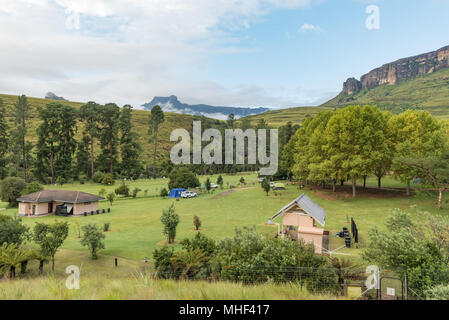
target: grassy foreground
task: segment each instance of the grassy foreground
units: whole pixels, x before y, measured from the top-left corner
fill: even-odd
[[[134,300],[322,300],[336,299],[334,296],[312,295],[298,284],[284,284],[280,285],[267,283],[262,285],[246,286],[238,283],[216,282],[192,282],[165,280],[155,280],[143,274],[137,273],[123,279],[108,279],[95,276],[80,277],[80,290],[70,290],[66,288],[65,279],[50,277],[27,279],[12,281],[7,280],[0,283],[0,300]]]

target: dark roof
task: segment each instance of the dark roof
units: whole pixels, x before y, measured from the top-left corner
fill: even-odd
[[[273,221],[294,205],[296,204],[301,207],[304,212],[313,218],[317,221],[324,227],[326,219],[326,214],[324,210],[309,198],[307,195],[303,194],[295,200],[290,203],[284,207],[274,216],[269,221]]]
[[[45,190],[42,191],[23,196],[17,199],[18,202],[42,203],[49,202],[61,202],[75,204],[92,202],[96,202],[104,199],[104,198],[94,195],[78,191],[58,190]]]

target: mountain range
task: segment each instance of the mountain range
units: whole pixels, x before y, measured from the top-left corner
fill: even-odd
[[[230,114],[233,114],[237,118],[260,114],[272,110],[268,108],[250,108],[236,107],[214,106],[204,104],[192,105],[181,103],[176,96],[173,95],[168,97],[154,97],[152,101],[143,105],[145,110],[151,110],[154,106],[159,105],[164,112],[187,114],[199,116],[205,116],[211,118],[220,119],[222,120],[227,119]]]

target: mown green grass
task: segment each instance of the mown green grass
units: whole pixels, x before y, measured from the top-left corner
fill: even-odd
[[[37,222],[51,222],[55,220],[69,221],[71,225],[70,234],[62,248],[85,252],[86,248],[82,247],[76,233],[75,224],[94,223],[101,227],[106,222],[111,223],[111,231],[106,234],[106,249],[101,251],[103,255],[123,258],[138,261],[145,257],[151,257],[154,250],[166,244],[160,220],[161,212],[174,203],[180,219],[177,235],[177,241],[195,236],[193,221],[194,215],[198,215],[203,223],[201,232],[217,241],[227,237],[232,237],[236,228],[255,226],[257,230],[270,236],[275,236],[277,226],[267,226],[266,222],[285,205],[303,193],[307,194],[327,211],[326,229],[333,234],[341,230],[345,226],[349,226],[350,218],[354,218],[359,227],[361,244],[358,249],[342,249],[357,261],[366,244],[368,231],[375,226],[383,229],[385,220],[395,208],[409,209],[413,206],[417,207],[416,211],[425,210],[434,214],[445,215],[449,213],[447,209],[440,212],[436,209],[435,199],[427,197],[413,198],[400,194],[391,196],[387,193],[379,195],[369,193],[361,194],[355,199],[351,198],[349,190],[335,194],[330,190],[301,190],[295,185],[287,185],[287,191],[272,193],[267,197],[259,185],[255,174],[243,175],[248,184],[231,191],[226,187],[227,183],[237,185],[241,175],[231,176],[224,176],[225,189],[202,195],[195,199],[184,199],[177,201],[155,197],[143,197],[142,192],[138,198],[118,199],[114,202],[111,213],[84,217],[75,217],[67,218],[59,217],[23,218],[24,223],[31,227]],[[151,196],[155,196],[161,188],[166,186],[167,180],[141,180],[129,183],[132,188],[136,186],[149,189]],[[75,185],[63,185],[64,189],[77,190],[95,193],[104,186],[93,184]],[[331,250],[343,246],[343,240],[331,237]],[[398,187],[397,182],[387,177],[383,185]],[[17,208],[10,208],[2,212],[13,216],[17,212]],[[108,202],[101,202],[100,209],[111,207]],[[375,179],[368,179],[368,185],[376,185]],[[105,187],[111,191],[117,186]],[[216,176],[212,176],[212,181],[216,181]],[[201,177],[203,182],[207,177]]]

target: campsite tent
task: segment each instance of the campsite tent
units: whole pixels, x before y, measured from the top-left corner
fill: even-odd
[[[174,189],[170,190],[169,197],[170,198],[181,198],[181,194],[186,191],[186,189],[182,189],[181,188],[177,189]]]

